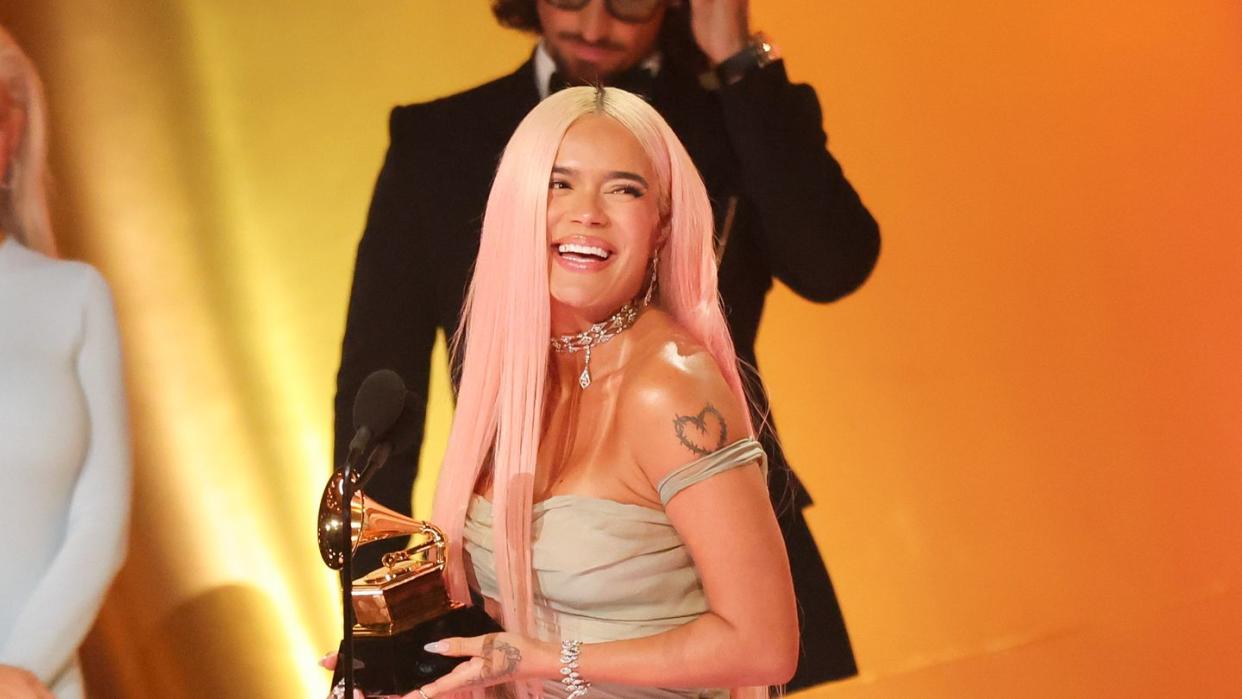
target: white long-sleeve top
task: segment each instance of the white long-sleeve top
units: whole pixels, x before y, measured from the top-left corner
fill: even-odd
[[[7,237],[0,241],[0,663],[25,668],[40,678],[61,699],[75,699],[83,695],[77,652],[125,555],[131,488],[131,465],[118,336],[110,291],[101,276],[85,263],[48,259]]]

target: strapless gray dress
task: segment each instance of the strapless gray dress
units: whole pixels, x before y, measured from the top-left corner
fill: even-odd
[[[575,639],[587,643],[633,639],[658,634],[688,623],[709,610],[698,574],[687,549],[663,510],[593,497],[560,494],[533,505],[532,558],[535,589],[536,634],[543,640]],[[758,442],[748,437],[675,470],[657,485],[661,502],[666,505],[681,490],[727,470],[757,462],[766,473],[766,457]],[[492,600],[499,599],[492,546],[492,504],[476,494],[469,507],[464,529],[464,545],[479,593]],[[691,697],[729,697],[729,689],[717,688],[664,689],[610,684],[594,684],[589,695],[600,699],[665,699]],[[554,680],[545,683],[545,696],[566,697],[564,687]]]

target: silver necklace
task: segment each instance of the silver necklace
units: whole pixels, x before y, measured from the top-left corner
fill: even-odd
[[[631,300],[606,320],[594,324],[584,331],[573,335],[562,335],[549,339],[554,352],[571,354],[580,351],[585,351],[584,369],[579,377],[579,385],[584,391],[591,383],[590,367],[591,353],[593,347],[607,342],[634,324],[639,314],[639,306]]]

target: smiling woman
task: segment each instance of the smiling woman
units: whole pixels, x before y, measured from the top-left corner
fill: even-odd
[[[565,135],[553,166],[547,214],[547,227],[552,262],[549,280],[553,333],[575,333],[600,320],[637,295],[659,244],[664,213],[660,193],[652,190],[648,182],[656,180],[650,160],[635,137],[613,118],[588,114],[570,127]]]
[[[623,90],[569,88],[540,103],[521,124],[505,150],[488,204],[479,254],[456,347],[464,353],[461,391],[432,517],[449,535],[451,593],[465,603],[477,592],[508,631],[477,638],[444,639],[429,649],[472,660],[410,696],[430,698],[467,687],[509,684],[522,695],[664,697],[758,694],[792,676],[797,658],[797,624],[789,569],[764,478],[767,461],[753,436],[733,348],[717,297],[710,208],[702,181],[675,135],[649,105]],[[747,575],[737,576],[738,560],[747,561]]]

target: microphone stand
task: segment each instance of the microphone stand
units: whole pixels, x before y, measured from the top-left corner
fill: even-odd
[[[341,484],[342,496],[343,547],[342,590],[343,632],[338,662],[344,662],[343,671],[343,699],[352,699],[355,686],[354,677],[353,646],[352,575],[352,562],[353,556],[352,533],[353,459],[347,458],[343,467]]]

